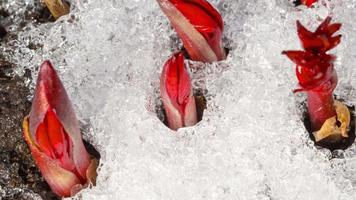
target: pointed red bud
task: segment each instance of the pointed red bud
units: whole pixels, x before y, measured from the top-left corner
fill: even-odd
[[[160,80],[160,90],[166,114],[168,120],[168,124],[171,129],[176,130],[181,127],[192,126],[197,123],[197,114],[195,100],[192,90],[191,81],[188,73],[184,63],[184,58],[183,53],[176,53],[164,65]]]
[[[89,155],[84,146],[81,135],[78,122],[71,103],[63,86],[52,65],[49,61],[45,61],[41,66],[29,117],[25,118],[23,126],[25,139],[29,146],[34,159],[42,174],[53,191],[60,196],[64,197],[68,197],[79,191],[85,184],[91,182],[90,177],[95,177],[93,167],[96,168],[95,163],[95,159],[91,160]]]
[[[222,60],[226,58],[226,54],[222,44],[223,22],[220,14],[210,3],[205,0],[157,0],[161,8],[168,18],[181,39],[188,53],[193,60],[205,62],[212,62]]]

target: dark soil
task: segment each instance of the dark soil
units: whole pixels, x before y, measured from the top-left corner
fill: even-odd
[[[302,4],[301,0],[296,0],[293,2],[295,6],[298,6]]]
[[[19,77],[13,73],[14,65],[1,58],[0,59],[0,187],[5,190],[5,194],[0,194],[3,200],[12,200],[16,199],[20,200],[25,199],[31,199],[28,194],[37,193],[44,199],[57,199],[41,176],[30,154],[28,147],[23,138],[22,133],[22,119],[29,113],[30,103],[27,99],[30,93],[24,81],[29,76],[29,72],[25,73],[25,77]]]
[[[34,198],[30,195],[36,194],[41,196],[43,200],[58,200],[59,198],[53,193],[48,185],[43,179],[32,158],[31,154],[22,134],[22,121],[25,116],[29,114],[31,103],[28,99],[30,92],[24,80],[31,78],[28,70],[23,77],[16,76],[13,70],[15,66],[7,61],[2,57],[0,57],[0,198],[2,200],[31,200]],[[100,155],[91,144],[84,141],[86,147],[89,153],[99,160],[100,159]],[[5,192],[1,192],[2,188]]]
[[[348,134],[349,136],[348,138],[344,138],[340,141],[336,143],[329,143],[322,140],[318,142],[315,142],[315,139],[312,133],[311,123],[308,115],[306,106],[304,105],[305,110],[303,114],[303,120],[305,127],[309,134],[309,136],[315,143],[315,145],[320,146],[320,147],[329,149],[331,151],[337,150],[338,149],[345,150],[351,146],[354,142],[355,140],[355,136],[356,132],[355,127],[356,122],[355,119],[355,106],[348,106],[349,109],[351,113],[351,119],[350,126],[351,126]]]
[[[19,76],[14,73],[15,68],[22,67],[13,65],[0,51],[0,200],[31,200],[39,195],[45,200],[53,200],[60,199],[52,192],[49,187],[42,177],[33,160],[27,145],[24,140],[22,134],[22,121],[25,116],[29,114],[29,110],[31,105],[28,99],[30,92],[26,84],[27,80],[31,79],[30,71],[26,71],[24,76]],[[38,24],[53,21],[48,10],[39,3],[34,6],[25,7],[25,11],[17,13],[7,9],[6,5],[9,0],[1,0],[0,5],[0,46],[9,47],[10,51],[16,51],[15,47],[12,50],[10,45],[13,40],[17,38],[17,34],[29,23]]]
[[[27,70],[23,76],[18,76],[14,70],[21,67],[11,63],[0,51],[0,200],[33,200],[39,196],[44,200],[59,200],[60,198],[53,193],[37,168],[22,134],[22,122],[25,116],[29,114],[31,103],[28,99],[31,94],[26,83],[31,82],[31,72]],[[54,19],[47,8],[38,1],[31,5],[27,5],[23,2],[19,0],[19,5],[23,6],[20,12],[16,12],[21,8],[6,8],[12,0],[0,0],[0,47],[6,47],[7,57],[18,50],[11,45],[16,38],[19,32],[26,30],[26,26],[30,23],[36,26],[42,23],[52,23]],[[99,161],[100,155],[91,144],[83,141],[89,153]],[[34,45],[30,41],[29,49],[36,50],[42,48],[42,44]]]

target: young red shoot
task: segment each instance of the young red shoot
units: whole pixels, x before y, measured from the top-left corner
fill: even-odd
[[[333,97],[333,92],[337,84],[338,78],[333,63],[335,59],[334,55],[327,54],[327,51],[335,47],[340,43],[341,35],[334,36],[334,33],[340,29],[341,24],[337,23],[331,24],[331,17],[327,17],[314,32],[311,32],[304,27],[298,20],[297,25],[298,35],[301,41],[304,51],[284,51],[283,53],[296,64],[296,72],[300,87],[293,92],[298,92],[303,91],[307,93],[307,101],[308,111],[313,131],[317,131],[321,129],[326,121],[332,118],[337,118],[338,113],[335,108],[335,103]]]
[[[182,52],[173,55],[164,65],[160,80],[160,90],[166,114],[168,121],[168,126],[173,130],[177,130],[178,128],[195,125],[197,122],[197,114],[195,100],[192,89],[191,82],[190,78],[184,63],[184,57]]]
[[[29,117],[26,117],[23,124],[25,139],[29,146],[34,159],[42,174],[53,191],[58,195],[62,197],[68,197],[73,195],[88,183],[93,182],[96,176],[96,172],[97,161],[91,158],[84,146],[79,128],[79,124],[69,99],[64,88],[51,63],[47,61],[42,64],[39,74],[35,92]]]
[[[226,59],[226,54],[222,44],[223,23],[220,13],[210,4],[205,0],[157,0],[162,10],[166,15],[177,32],[182,41],[184,46],[191,58],[193,60],[205,62],[212,62]]]

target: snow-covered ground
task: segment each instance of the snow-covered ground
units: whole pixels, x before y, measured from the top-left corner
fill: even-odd
[[[331,12],[335,21],[342,23],[342,43],[332,51],[339,58],[335,64],[339,77],[339,83],[335,94],[352,105],[356,105],[356,0],[338,0],[320,1],[315,8],[295,7],[287,0],[209,0],[222,14],[225,25],[225,45],[231,49],[226,61],[205,66],[192,74],[197,87],[206,89],[208,107],[201,122],[197,126],[172,131],[159,120],[155,111],[159,98],[159,77],[163,64],[174,51],[180,48],[176,34],[154,0],[75,0],[70,14],[51,24],[44,24],[37,27],[31,26],[19,36],[16,45],[24,47],[12,56],[12,61],[33,71],[34,83],[39,64],[45,59],[51,59],[57,68],[84,126],[88,127],[85,136],[98,150],[102,155],[97,185],[78,194],[74,199],[97,200],[196,200],[200,199],[239,200],[349,200],[356,199],[356,144],[347,150],[333,152],[315,147],[302,123],[300,103],[305,95],[294,95],[292,91],[297,83],[293,63],[280,54],[284,50],[301,48],[297,36],[295,22],[299,20],[312,30]],[[29,42],[43,45],[43,49],[31,50],[26,47]],[[17,73],[24,73],[22,67]]]

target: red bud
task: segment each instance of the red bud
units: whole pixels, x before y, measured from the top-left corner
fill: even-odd
[[[25,118],[24,123],[24,136],[31,150],[33,157],[37,164],[42,174],[54,192],[60,196],[67,197],[71,195],[85,184],[91,181],[86,177],[93,176],[88,174],[88,171],[92,171],[91,167],[93,162],[86,150],[83,143],[78,122],[70,101],[63,86],[52,65],[48,60],[42,64],[38,77],[35,93],[29,118]]]
[[[172,25],[175,29],[182,40],[185,48],[192,59],[197,61],[208,62],[212,62],[225,59],[226,57],[225,51],[222,45],[222,40],[221,40],[223,29],[223,22],[221,16],[215,8],[205,0],[157,0],[160,6],[169,19]]]
[[[182,127],[195,125],[197,122],[197,114],[195,100],[193,94],[190,80],[189,75],[185,67],[183,53],[177,53],[165,63],[161,76],[160,81],[160,89],[161,95],[168,120],[168,124],[171,129],[176,130]]]

